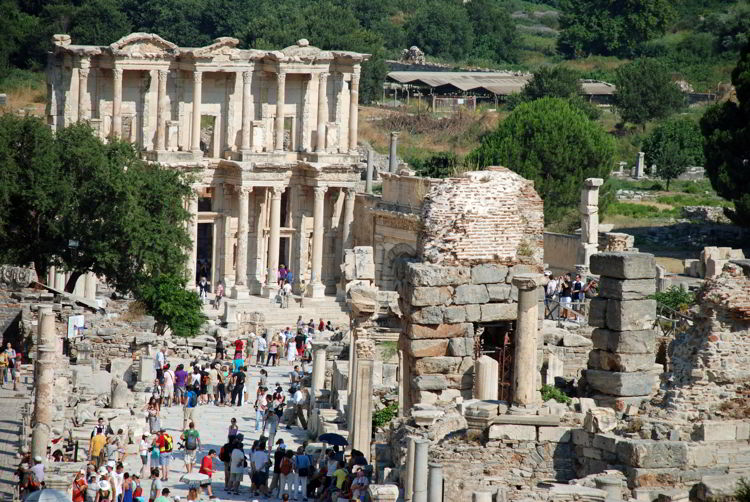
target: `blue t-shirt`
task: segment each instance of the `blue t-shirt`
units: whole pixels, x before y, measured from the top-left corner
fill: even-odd
[[[189,408],[194,408],[197,404],[197,396],[195,392],[191,390],[186,393],[187,402],[186,400],[186,407]]]
[[[233,371],[234,373],[238,373],[244,366],[244,359],[234,359],[233,362]]]

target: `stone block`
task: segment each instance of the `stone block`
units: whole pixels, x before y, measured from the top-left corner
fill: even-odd
[[[619,279],[603,276],[600,280],[599,296],[611,299],[645,299],[656,292],[656,281],[651,279],[641,279],[627,280]]]
[[[517,316],[517,305],[514,303],[489,303],[487,304],[481,305],[481,322],[505,321],[510,320],[515,320]]]
[[[597,448],[610,453],[616,453],[616,448],[619,437],[612,434],[606,433],[608,434],[597,434],[593,436],[593,440],[592,444],[594,448]]]
[[[462,337],[473,336],[473,325],[470,323],[460,323],[456,324],[436,324],[428,326],[417,324],[410,324],[407,333],[409,338],[414,339],[423,339],[446,338]]]
[[[607,312],[606,323],[608,328],[620,331],[643,330],[652,328],[656,317],[656,300],[615,300],[609,299],[607,305]]]
[[[458,305],[471,304],[483,304],[489,302],[489,295],[487,291],[487,287],[484,285],[478,285],[464,284],[466,285],[461,285],[455,288],[454,303]]]
[[[738,421],[736,424],[736,439],[739,441],[745,441],[750,440],[750,422],[746,422]]]
[[[488,292],[490,301],[506,301],[511,299],[513,286],[508,284],[488,284],[486,285]]]
[[[672,441],[640,440],[623,438],[617,443],[616,452],[618,461],[627,466],[642,468],[661,468],[682,467],[687,464],[688,456],[688,442]]]
[[[413,310],[410,314],[411,321],[420,324],[439,324],[443,322],[443,307],[430,306],[419,309]]]
[[[374,280],[375,278],[374,253],[373,248],[369,246],[357,246],[353,248],[354,260],[356,279],[363,280]]]
[[[423,357],[442,356],[446,354],[449,344],[449,339],[416,339],[414,340],[409,340],[405,342],[406,352],[413,357]],[[463,340],[463,338],[457,338],[454,340]]]
[[[584,430],[590,433],[607,433],[613,431],[617,425],[617,419],[614,410],[610,408],[596,407],[588,410],[584,419]]]
[[[465,305],[464,307],[466,314],[466,322],[479,322],[481,319],[481,305],[471,304],[469,305]]]
[[[591,299],[589,309],[589,317],[588,321],[590,326],[602,328],[607,328],[607,323],[606,325],[608,300],[604,298],[600,298],[596,297],[596,298]]]
[[[583,414],[585,415],[588,411],[589,410],[595,407],[596,407],[596,402],[591,398],[580,398],[579,403],[579,411]]]
[[[572,429],[572,440],[574,444],[578,446],[591,447],[592,445],[593,435],[586,431],[580,428]]]
[[[696,425],[693,436],[695,440],[702,441],[734,441],[738,438],[736,437],[737,427],[735,421],[704,421],[701,423]]]
[[[414,377],[413,376],[412,383],[415,389],[419,390],[438,391],[448,388],[448,381],[444,375],[423,375]]]
[[[599,328],[593,330],[592,335],[593,347],[596,349],[607,350],[611,352],[626,353],[655,353],[656,339],[656,331],[649,329],[645,330],[623,331],[615,331]]]
[[[407,281],[415,286],[455,286],[463,284],[468,284],[471,280],[471,269],[468,267],[456,267],[436,265],[427,263],[408,263],[406,266],[406,273]]]
[[[443,321],[446,323],[460,323],[466,321],[466,310],[464,306],[449,306],[444,309],[443,316]]]
[[[594,254],[590,260],[590,270],[592,274],[621,279],[651,279],[655,278],[656,272],[654,255],[646,253],[610,252]]]
[[[472,356],[474,352],[474,337],[465,337],[463,338],[453,338],[449,340],[448,349],[448,354],[451,356],[464,357],[468,356]]]
[[[481,400],[472,403],[465,407],[465,412],[463,413],[467,416],[485,418],[493,418],[499,415],[499,406],[504,402],[495,400]]]
[[[441,287],[416,287],[412,289],[410,300],[411,306],[421,306],[442,305],[448,302],[451,297],[451,289],[446,286]]]
[[[494,425],[490,426],[488,436],[489,439],[504,439],[511,440],[536,441],[536,427],[527,425],[509,425]]]
[[[652,353],[638,354],[616,353],[600,350],[592,350],[589,354],[588,367],[594,369],[600,369],[609,371],[622,372],[648,371],[653,367],[655,360],[655,355]]]
[[[568,443],[572,441],[571,427],[539,427],[538,432],[538,441],[546,441],[558,443]]]
[[[417,375],[436,374],[450,374],[457,373],[458,369],[462,362],[462,357],[437,356],[435,357],[425,357],[417,360],[414,367],[414,370]]]
[[[649,373],[636,373],[614,372],[590,369],[584,371],[587,383],[594,389],[604,394],[616,396],[645,396],[651,394],[654,389],[657,380],[656,375]]]
[[[592,346],[592,341],[590,339],[578,334],[570,332],[566,330],[566,332],[563,337],[563,346],[568,347],[587,347]]]
[[[480,264],[471,268],[471,279],[473,284],[480,284],[499,283],[504,282],[508,272],[508,267],[503,265],[491,264]]]

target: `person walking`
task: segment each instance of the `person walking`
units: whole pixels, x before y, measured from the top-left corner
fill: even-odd
[[[184,457],[186,472],[191,474],[193,465],[195,463],[197,451],[201,448],[200,434],[195,428],[194,422],[191,421],[188,428],[181,434],[180,439],[184,441],[184,446],[185,450]]]
[[[209,498],[213,499],[215,498],[212,492],[212,476],[215,471],[214,466],[214,461],[216,457],[216,449],[210,449],[207,455],[205,455],[201,461],[199,472],[209,477],[207,484],[201,484],[205,489]]]
[[[281,475],[281,465],[286,453],[286,446],[283,439],[279,439],[276,444],[278,446],[274,452],[273,461],[272,480],[269,489],[269,495],[273,497],[275,492],[275,498],[280,498],[280,487],[279,483]],[[269,439],[269,450],[273,443],[273,439]]]
[[[184,395],[185,397],[187,383],[189,376],[188,372],[184,368],[184,364],[179,364],[176,369],[175,374],[175,392],[174,396],[175,404],[179,405],[184,404]]]
[[[173,449],[173,439],[162,426],[160,434],[156,441],[156,444],[159,449],[159,460],[162,473],[162,481],[168,481],[169,466]]]
[[[3,379],[3,386],[7,381],[7,377],[9,366],[9,361],[7,353],[4,351],[0,353],[0,373]]]
[[[235,400],[238,407],[242,407],[242,401],[246,378],[246,367],[242,367],[239,372],[233,374],[234,385],[233,386],[231,398],[231,405],[235,407]]]
[[[266,445],[264,441],[261,440],[250,458],[252,469],[251,488],[253,496],[258,496],[259,491],[266,497],[269,493],[267,485],[268,475],[268,469],[271,464],[269,455],[265,450]]]
[[[171,369],[170,364],[166,364],[164,371],[164,380],[163,393],[162,397],[164,406],[169,407],[173,404],[174,393],[175,383],[175,372]]]
[[[224,296],[225,292],[225,288],[223,283],[224,282],[220,280],[217,285],[216,292],[215,291],[214,309],[217,310],[220,308],[221,302]]]
[[[15,386],[16,378],[16,361],[17,355],[10,342],[8,342],[5,351],[4,351],[7,356],[8,360],[7,377],[6,381],[11,381],[14,385],[14,390],[16,390]]]
[[[128,472],[124,473],[123,474],[122,489],[122,493],[121,502],[133,502],[133,482]]]
[[[141,460],[142,464],[141,472],[144,476],[147,471],[148,461],[148,457],[149,449],[150,445],[148,441],[148,434],[143,434],[139,443],[139,456]]]
[[[228,493],[239,494],[239,489],[241,481],[247,467],[247,463],[242,444],[243,438],[242,434],[238,434],[236,437],[231,454],[230,469],[230,480],[228,489]]]
[[[215,352],[216,350],[215,359],[217,360],[221,360],[225,358],[226,356],[226,352],[224,347],[224,343],[220,335],[216,334],[216,345]]]
[[[163,488],[162,481],[159,477],[159,467],[152,467],[150,479],[151,479],[151,483],[149,495],[149,502],[154,502],[161,492]]]
[[[267,347],[267,340],[262,336],[257,337],[258,343],[258,351],[256,361],[256,367],[262,365],[264,357]]]
[[[292,496],[295,500],[302,500],[307,501],[307,486],[308,478],[311,473],[311,463],[309,457],[304,452],[303,447],[298,447],[297,453],[294,457],[294,469],[296,476],[295,488],[299,488],[299,491],[295,490]],[[297,493],[299,493],[299,498],[297,497]]]
[[[256,397],[254,404],[254,407],[256,415],[255,424],[255,432],[260,432],[262,427],[264,429],[264,419],[267,408],[267,402],[265,398],[265,394],[266,388],[261,385],[257,388]]]
[[[294,471],[294,451],[290,450],[286,450],[279,467],[280,474],[279,481],[279,497],[293,497],[295,492],[296,480],[296,475]]]
[[[84,469],[80,469],[76,474],[74,480],[72,484],[72,502],[85,502],[86,492],[88,484],[85,478],[86,472]]]
[[[198,402],[198,396],[193,387],[189,386],[188,385],[187,389],[185,402],[183,410],[183,429],[187,429],[188,423],[192,421],[193,423],[197,423],[197,417],[195,412]]]
[[[276,365],[278,350],[278,340],[272,340],[270,345],[268,349],[268,355],[265,366],[270,366],[268,365],[274,366]]]

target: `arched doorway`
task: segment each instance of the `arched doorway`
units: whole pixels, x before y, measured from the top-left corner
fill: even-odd
[[[385,258],[381,274],[381,281],[380,288],[393,291],[398,290],[401,281],[405,278],[406,264],[416,260],[416,250],[412,245],[405,243],[398,243],[387,251]]]

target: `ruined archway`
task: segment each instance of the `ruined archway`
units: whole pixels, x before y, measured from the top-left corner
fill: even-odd
[[[405,276],[406,264],[416,260],[416,250],[412,245],[405,243],[399,243],[392,247],[386,254],[383,264],[381,276],[381,289],[396,291]]]

